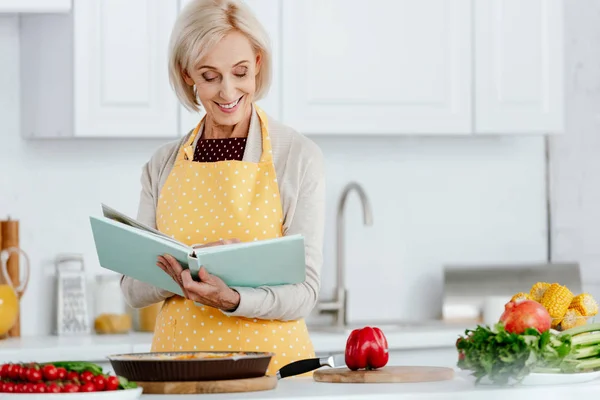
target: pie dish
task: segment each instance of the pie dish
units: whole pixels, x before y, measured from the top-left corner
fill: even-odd
[[[266,352],[182,351],[180,352],[158,352],[115,354],[107,357],[111,364],[116,374],[135,382],[154,382],[199,381],[254,378],[264,376],[274,353]]]

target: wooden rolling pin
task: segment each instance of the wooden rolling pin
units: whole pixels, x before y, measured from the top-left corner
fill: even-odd
[[[7,220],[0,221],[0,244],[1,242],[0,251],[11,247],[19,247],[19,220],[11,220],[9,216]],[[11,254],[7,261],[7,270],[14,287],[17,288],[20,284],[19,257],[19,253],[16,252]],[[20,337],[20,306],[19,308],[19,315],[17,316],[17,320],[15,324],[8,333],[8,336],[13,337]]]

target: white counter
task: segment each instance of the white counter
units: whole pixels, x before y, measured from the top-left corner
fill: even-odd
[[[214,400],[256,400],[260,399],[271,400],[281,399],[290,400],[314,400],[337,399],[360,400],[386,400],[390,399],[413,400],[436,399],[445,400],[507,400],[520,400],[543,399],[543,400],[581,398],[585,396],[595,398],[600,391],[600,382],[595,382],[556,386],[524,386],[517,388],[505,388],[480,386],[475,387],[472,382],[457,376],[454,380],[443,382],[400,384],[356,384],[322,383],[315,382],[310,378],[292,378],[281,380],[274,390],[258,392],[223,394],[181,395],[142,395],[141,400],[170,400],[191,399]]]
[[[150,351],[152,335],[148,333],[133,333],[125,335],[99,335],[64,337],[50,336],[11,338],[0,341],[0,362],[36,361],[44,362],[62,359],[67,359],[96,362],[106,360],[107,355],[112,354]],[[419,328],[415,327],[385,332],[391,351],[444,348],[452,348],[459,334],[463,333],[459,328]],[[328,353],[343,352],[346,344],[347,335],[343,333],[327,333],[316,331],[311,333],[316,353],[320,355]]]

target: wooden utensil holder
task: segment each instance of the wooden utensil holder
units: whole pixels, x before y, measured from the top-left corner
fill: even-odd
[[[19,247],[19,220],[12,220],[10,217],[6,220],[0,221],[0,251],[3,255],[8,253],[6,260],[2,260],[5,264],[7,276],[0,275],[0,280],[4,283],[10,284],[15,290],[19,299],[23,296],[29,280],[29,260],[26,253]],[[7,335],[10,337],[21,337],[21,332],[20,324],[21,318],[21,311],[19,306],[19,314],[16,322]],[[26,277],[23,283],[21,281],[20,254],[25,257],[26,264],[25,268],[27,272]]]

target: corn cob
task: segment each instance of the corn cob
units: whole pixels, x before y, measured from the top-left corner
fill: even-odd
[[[552,318],[563,318],[565,315],[574,297],[572,293],[568,288],[557,283],[552,283],[548,289],[545,292],[540,302],[547,310]]]
[[[563,322],[563,318],[557,318],[551,320],[551,328],[554,329],[559,330],[563,330],[561,327],[561,323]]]
[[[520,292],[516,294],[511,298],[511,302],[515,302],[523,300],[531,300],[531,298],[530,294],[522,292]]]
[[[598,312],[598,305],[594,298],[588,293],[583,293],[575,296],[568,308],[577,310],[581,315],[587,317],[591,316],[595,316]]]
[[[586,318],[581,314],[579,310],[571,308],[572,309],[568,309],[565,315],[560,324],[561,330],[565,330],[586,324]]]
[[[549,287],[550,287],[550,283],[542,282],[536,282],[532,287],[530,291],[530,295],[532,300],[539,302],[540,302],[544,294]]]

